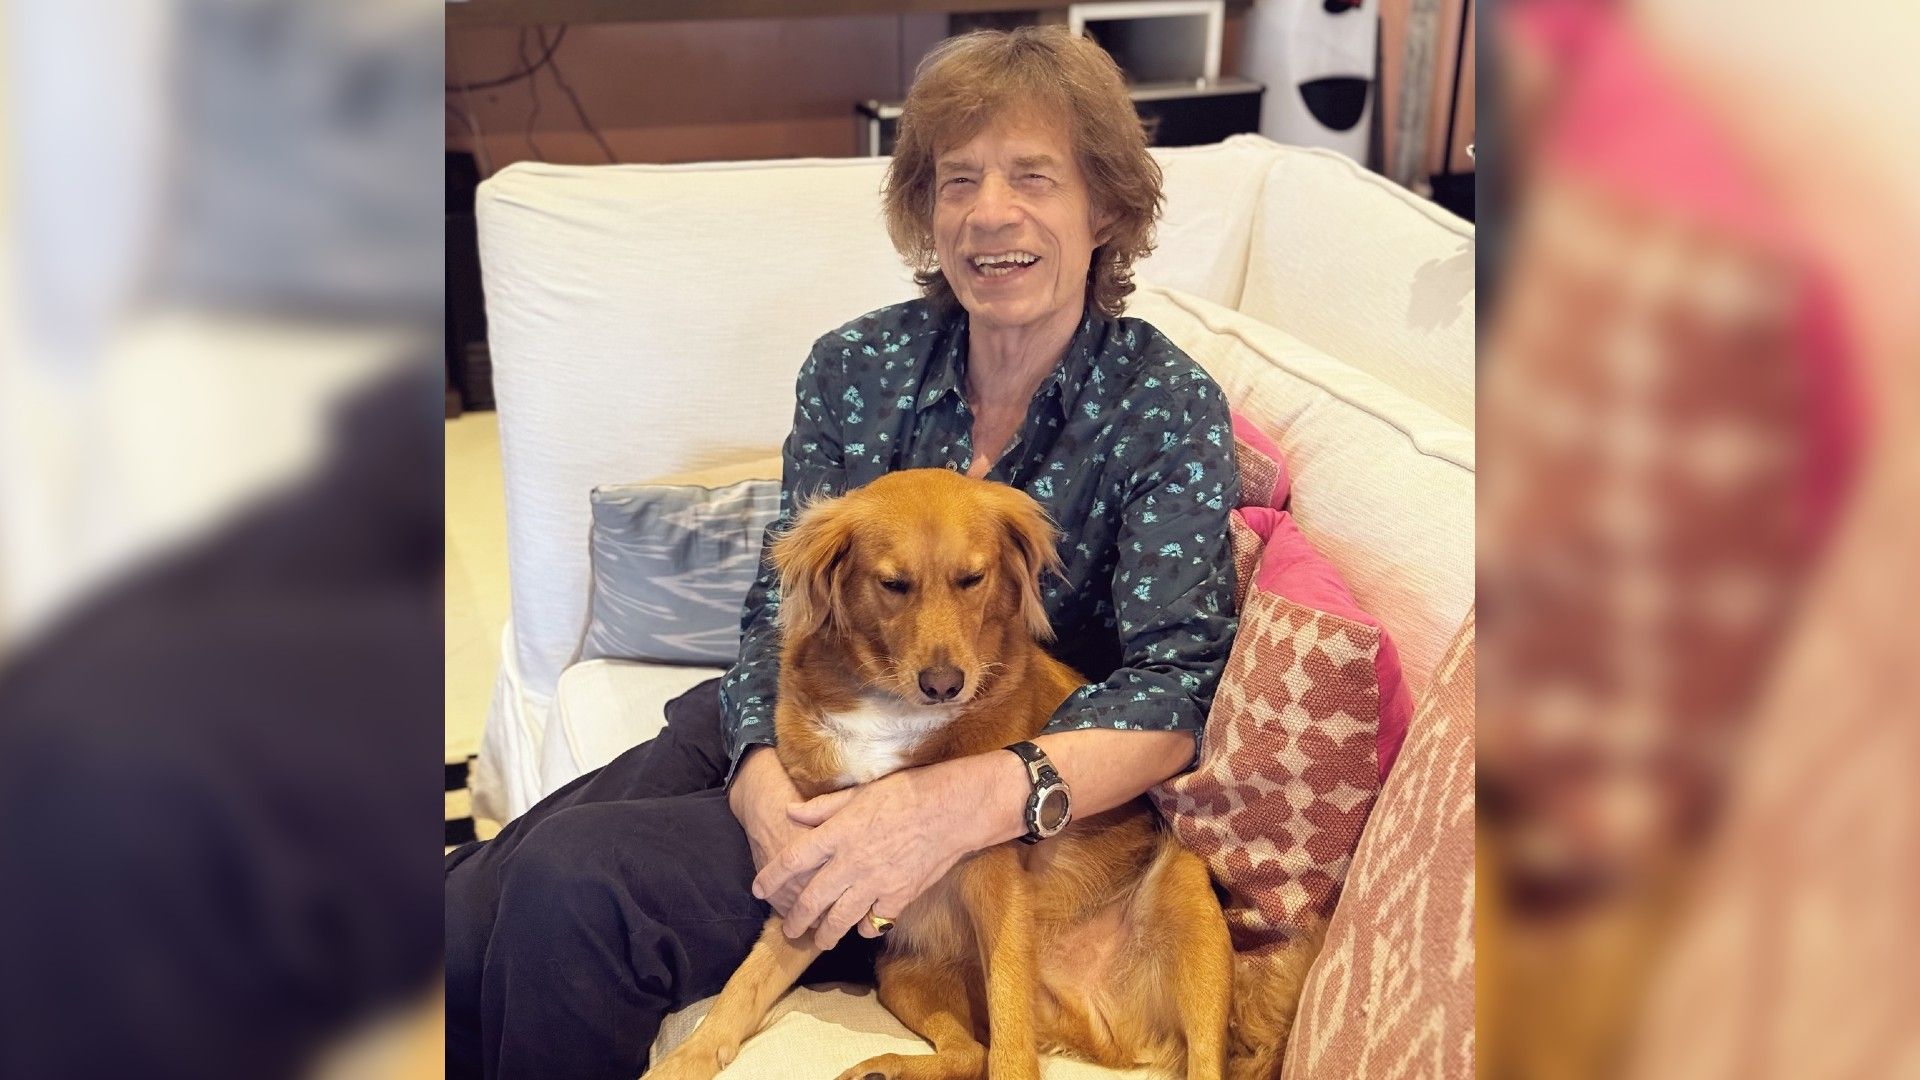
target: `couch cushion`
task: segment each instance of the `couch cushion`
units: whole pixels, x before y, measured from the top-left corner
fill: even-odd
[[[768,479],[776,481],[782,479],[783,459],[779,452],[774,451],[700,468],[689,469],[664,475],[643,478],[647,483],[689,485],[710,488],[726,487],[742,481]]]
[[[1245,287],[1238,302],[1230,305],[1366,372],[1463,427],[1473,427],[1475,371],[1475,279],[1473,226],[1332,152],[1294,149],[1277,158],[1267,175],[1253,221]]]
[[[816,988],[801,987],[790,992],[774,1005],[767,1028],[746,1042],[734,1062],[718,1074],[719,1080],[784,1080],[834,1077],[873,1056],[888,1053],[908,1055],[931,1053],[931,1046],[900,1023],[878,1000],[872,988],[841,984],[826,984]],[[1112,1070],[1065,1058],[1042,1059],[1046,1080],[1164,1080],[1164,1073],[1151,1069]],[[716,1000],[708,997],[666,1018],[651,1050],[655,1061],[687,1039]]]
[[[1237,410],[1275,438],[1291,477],[1290,513],[1313,544],[1336,567],[1363,609],[1372,613],[1394,637],[1411,695],[1418,695],[1471,602],[1474,588],[1474,451],[1473,434],[1368,375],[1250,317],[1171,290],[1144,287],[1135,297],[1129,312],[1152,323],[1212,374]]]
[[[601,659],[572,664],[561,676],[541,748],[539,797],[543,797],[588,771],[600,767],[627,750],[653,737],[665,726],[665,704],[701,682],[724,674],[724,669]]]

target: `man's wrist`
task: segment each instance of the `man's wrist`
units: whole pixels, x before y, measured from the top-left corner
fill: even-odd
[[[1013,840],[1027,833],[1026,808],[1032,792],[1032,784],[1024,764],[1018,756],[1005,750],[997,750],[978,756],[983,775],[978,789],[987,796],[981,801],[986,813],[979,815],[981,830],[976,850]]]
[[[755,744],[745,748],[735,769],[733,781],[728,790],[728,803],[736,818],[744,824],[748,812],[758,801],[762,791],[766,785],[768,762],[757,760],[762,757],[769,758],[777,767],[778,761],[770,744]]]

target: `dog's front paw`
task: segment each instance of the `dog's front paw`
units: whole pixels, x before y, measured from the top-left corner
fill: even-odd
[[[684,1043],[652,1066],[643,1076],[641,1080],[711,1080],[731,1061],[732,1054],[723,1054],[716,1048],[702,1045],[695,1039]]]
[[[837,1080],[901,1080],[903,1073],[902,1066],[904,1059],[898,1054],[887,1054],[874,1057],[840,1074]]]

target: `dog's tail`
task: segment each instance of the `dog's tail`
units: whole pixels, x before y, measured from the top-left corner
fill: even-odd
[[[1325,921],[1317,918],[1288,944],[1255,952],[1235,954],[1228,1045],[1227,1080],[1279,1080],[1303,985],[1324,940]]]

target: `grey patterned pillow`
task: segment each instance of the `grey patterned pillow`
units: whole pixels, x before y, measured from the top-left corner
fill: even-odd
[[[779,481],[749,480],[714,489],[691,485],[641,484],[602,486],[592,490],[591,558],[593,577],[589,624],[580,649],[580,659],[613,658],[724,666],[737,659],[740,619],[746,594],[758,570],[764,529],[779,515]]]

